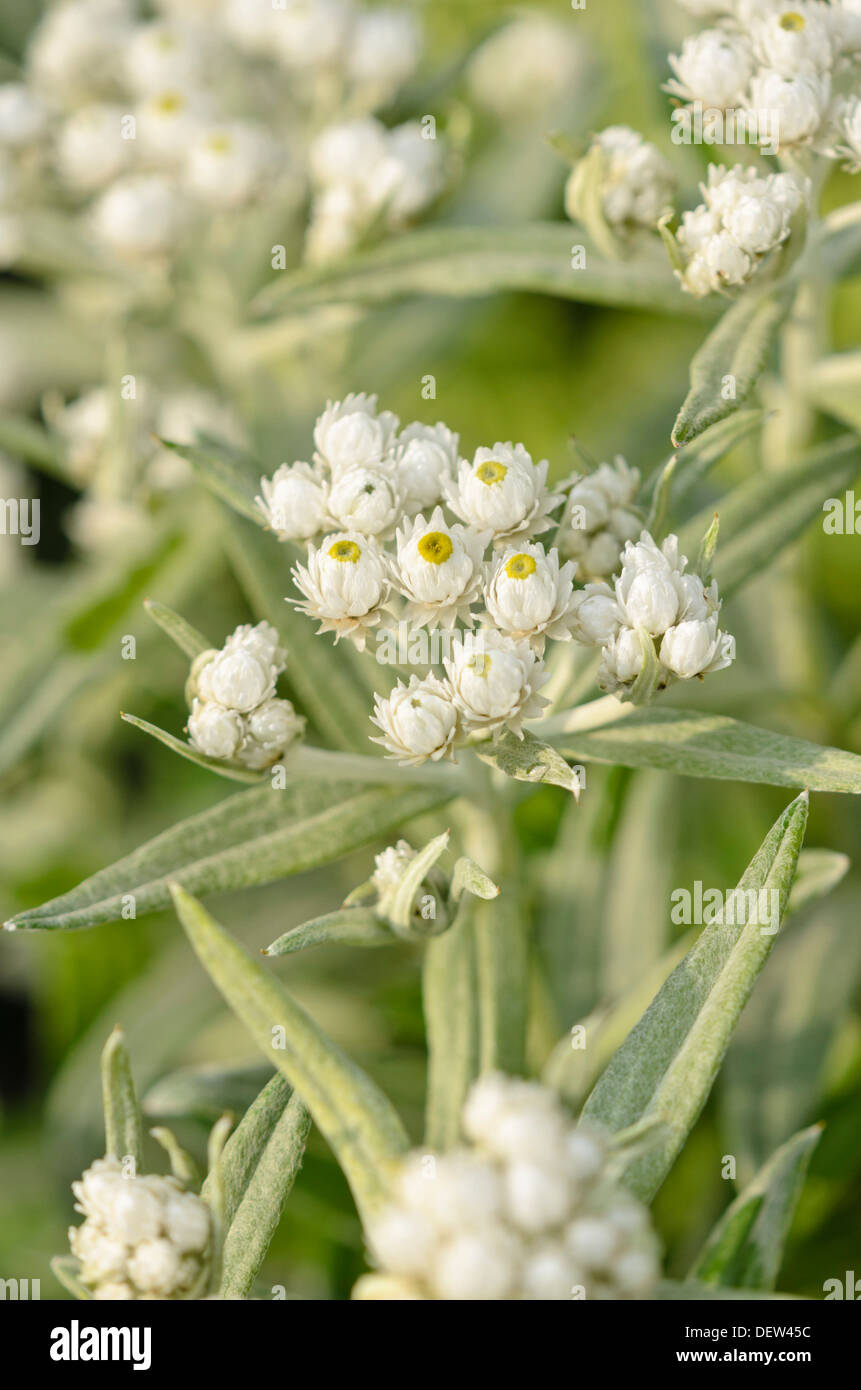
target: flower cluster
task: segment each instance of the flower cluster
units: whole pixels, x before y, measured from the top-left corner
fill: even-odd
[[[621,552],[626,542],[637,538],[643,528],[643,514],[635,504],[640,482],[639,470],[630,467],[622,456],[616,456],[613,464],[603,463],[586,476],[575,480],[569,489],[557,539],[560,552],[565,558],[576,560],[578,578],[585,581],[606,579],[617,571]]]
[[[86,1218],[82,1224],[69,1230],[71,1249],[80,1262],[80,1278],[96,1300],[154,1300],[198,1298],[208,1279],[212,1255],[212,1219],[208,1203],[187,1190],[177,1178],[168,1175],[127,1176],[120,1159],[109,1156],[94,1162],[72,1186],[77,1210]]]
[[[14,219],[21,209],[60,203],[79,214],[85,232],[121,259],[156,263],[193,244],[214,212],[234,213],[266,198],[289,210],[302,206],[312,142],[315,185],[323,162],[350,162],[340,123],[387,105],[415,68],[420,51],[420,32],[411,14],[388,8],[360,8],[348,0],[222,0],[203,11],[162,1],[158,18],[145,17],[135,0],[70,0],[50,7],[34,32],[26,55],[23,81],[0,86],[0,206]],[[386,206],[392,227],[425,205],[439,181],[440,158],[418,149],[410,126],[389,133],[379,127],[378,142],[386,148],[385,167],[372,175],[374,205],[340,221],[340,236],[334,239],[331,222],[344,185],[316,193],[311,249],[319,253],[324,201],[330,252],[344,250],[350,229],[357,234]],[[371,178],[368,149],[356,178]],[[9,231],[9,256],[15,258],[15,236]]]
[[[425,634],[424,672],[399,683],[391,694],[377,696],[372,720],[382,735],[374,740],[404,765],[452,757],[459,743],[510,731],[522,738],[524,720],[538,716],[547,702],[540,693],[548,678],[543,662],[547,641],[595,643],[594,626],[574,581],[581,562],[585,579],[605,578],[617,569],[621,547],[642,532],[642,518],[632,502],[640,477],[621,458],[584,478],[572,477],[559,492],[547,487],[548,461],[535,462],[521,443],[479,447],[471,459],[458,458],[458,437],[443,422],[430,426],[414,423],[402,430],[393,413],[378,410],[376,397],[362,394],[329,404],[315,425],[313,461],[282,465],[271,478],[263,478],[257,503],[270,528],[284,541],[306,541],[308,555],[291,572],[302,598],[291,601],[328,631],[364,650],[373,633],[380,661],[387,640],[399,631],[411,636]],[[562,552],[533,538],[558,527]],[[566,503],[561,527],[552,517]]]
[[[659,1249],[646,1209],[614,1181],[602,1138],[574,1125],[553,1094],[537,1084],[489,1073],[473,1085],[463,1110],[463,1128],[468,1144],[442,1155],[416,1153],[405,1160],[397,1181],[394,1201],[368,1232],[370,1248],[383,1273],[361,1278],[352,1296],[362,1299],[509,1300],[631,1299],[650,1296],[659,1275]]]
[[[277,677],[286,667],[286,653],[278,645],[278,634],[272,626],[263,621],[255,626],[241,625],[231,634],[220,651],[208,650],[200,654],[193,663],[186,691],[191,710],[187,725],[191,747],[207,757],[234,762],[248,769],[261,770],[277,762],[303,731],[305,722],[295,711],[290,701],[275,695]]]
[[[763,176],[751,167],[737,166],[733,169],[710,164],[707,183],[701,186],[704,203],[684,214],[675,238],[685,264],[677,273],[684,289],[697,297],[742,286],[753,278],[764,261],[791,236],[794,217],[803,209],[809,197],[809,182],[788,173],[777,173]]]
[[[628,542],[623,550],[621,571],[614,584],[589,583],[576,595],[573,631],[579,642],[603,647],[598,677],[599,687],[611,694],[630,694],[640,674],[652,668],[654,688],[663,688],[674,679],[689,679],[728,667],[735,657],[735,639],[717,628],[721,601],[715,580],[706,585],[700,576],[687,570],[687,558],[679,554],[677,537],[669,535],[660,548],[645,530],[637,543]]]
[[[855,129],[861,44],[861,18],[852,0],[800,0],[790,5],[784,0],[681,0],[696,15],[714,16],[716,25],[684,40],[680,53],[669,56],[674,75],[666,89],[686,103],[698,103],[707,110],[732,111],[744,120],[745,129],[774,154],[809,144],[819,152],[856,161],[861,153]]]
[[[570,219],[589,222],[589,190],[586,175],[595,151],[600,153],[600,195],[603,218],[611,228],[622,232],[641,227],[654,228],[675,194],[674,172],[655,146],[629,127],[612,125],[596,135],[585,159],[575,166],[567,182],[565,192],[565,210]]]

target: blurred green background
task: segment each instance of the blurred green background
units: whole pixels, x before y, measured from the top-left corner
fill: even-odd
[[[0,626],[0,910],[5,916],[56,895],[179,819],[223,798],[225,787],[118,720],[124,708],[177,732],[185,721],[183,660],[145,617],[142,597],[161,597],[219,640],[253,611],[223,551],[223,519],[202,492],[187,492],[176,551],[101,571],[73,553],[61,522],[75,494],[57,478],[30,468],[22,494],[42,498],[42,543],[11,558],[3,581]],[[245,384],[240,409],[266,469],[308,452],[311,423],[327,398],[368,389],[404,419],[442,420],[461,432],[464,453],[499,439],[521,440],[561,478],[575,466],[571,435],[601,460],[620,452],[647,475],[668,458],[670,424],[687,387],[687,362],[705,332],[701,321],[593,308],[526,294],[471,301],[420,301],[379,309],[287,359],[266,360]],[[141,1096],[177,1067],[249,1063],[252,1088],[266,1074],[241,1028],[226,1013],[167,915],[77,933],[6,936],[0,948],[0,1278],[41,1278],[43,1298],[63,1296],[47,1265],[73,1216],[69,1183],[101,1150],[97,1058],[112,1025],[125,1028]],[[776,945],[705,1112],[655,1205],[670,1277],[681,1277],[735,1188],[720,1176],[723,1156],[735,1155],[741,1180],[802,1124],[824,1120],[779,1287],[821,1298],[823,1282],[858,1266],[861,1207],[861,878],[854,866],[836,893],[798,914]],[[780,790],[594,768],[579,811],[559,791],[542,789],[520,805],[517,828],[529,861],[536,959],[549,942],[570,968],[551,979],[531,1051],[539,1068],[554,1037],[638,978],[675,938],[669,914],[672,887],[733,885],[789,795]],[[577,38],[582,66],[552,110],[478,110],[466,75],[445,88],[446,119],[470,122],[463,175],[437,216],[465,223],[561,218],[565,168],[543,137],[553,127],[580,139],[610,123],[629,123],[662,145],[691,196],[707,152],[670,147],[665,53],[685,23],[677,5],[593,0],[577,13],[559,1],[516,10],[551,16]],[[756,580],[728,604],[723,616],[738,640],[738,663],[682,702],[861,752],[861,543],[811,527],[793,553],[793,569],[807,600],[797,649],[771,621],[773,580]],[[381,1081],[418,1137],[425,1086],[418,949],[399,945],[381,953],[325,949],[275,966],[318,1021]],[[262,1287],[284,1285],[290,1297],[343,1298],[364,1266],[361,1233],[344,1179],[316,1134],[263,1270]],[[97,316],[70,346],[62,293],[50,283],[8,275],[0,280],[0,400],[37,419],[39,390],[49,384],[70,391],[98,384],[101,359]],[[324,871],[216,902],[219,919],[254,947],[337,903],[370,870],[371,850]],[[422,6],[430,70],[441,70],[513,11],[490,0],[434,0]],[[850,798],[814,796],[806,844],[861,858],[861,818]],[[690,501],[691,514],[761,467],[755,438],[734,450]],[[834,348],[857,347],[861,280],[848,280],[829,308]],[[24,0],[0,0],[0,44],[10,75],[36,8]],[[180,1137],[200,1152],[214,1112],[176,1122]],[[854,196],[848,176],[836,176],[827,196],[835,205]],[[137,637],[137,661],[121,660],[120,637]],[[426,375],[436,378],[436,401],[421,399]],[[632,866],[649,864],[648,892]],[[161,1116],[155,1091],[147,1113]]]

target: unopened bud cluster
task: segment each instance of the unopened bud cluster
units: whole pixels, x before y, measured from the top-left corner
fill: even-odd
[[[489,1073],[473,1085],[462,1113],[466,1144],[442,1155],[416,1153],[406,1159],[396,1183],[394,1201],[368,1232],[370,1250],[381,1272],[360,1279],[353,1296],[362,1299],[507,1300],[635,1299],[650,1296],[659,1276],[659,1249],[646,1209],[617,1184],[610,1169],[605,1141],[574,1124],[552,1092],[536,1084]]]
[[[627,126],[611,126],[595,136],[586,158],[575,165],[567,182],[565,192],[565,210],[571,219],[589,224],[590,175],[593,168],[598,180],[601,211],[606,223],[617,232],[629,232],[637,228],[654,228],[675,194],[675,178],[671,168],[656,146]],[[593,164],[597,157],[601,165]]]
[[[617,456],[612,464],[602,463],[588,475],[576,479],[569,488],[557,542],[563,558],[576,560],[578,580],[595,581],[607,578],[616,572],[625,542],[638,538],[643,528],[643,515],[635,501],[640,485],[640,471],[629,466],[622,456]]]
[[[304,723],[289,700],[275,696],[277,678],[286,667],[286,653],[278,644],[278,634],[272,626],[263,621],[254,627],[245,624],[237,628],[220,650],[207,650],[195,659],[187,686],[191,712],[187,725],[191,746],[206,757],[234,762],[247,769],[261,770],[277,762],[303,731]]]
[[[155,1300],[200,1298],[209,1275],[212,1253],[212,1219],[208,1203],[185,1189],[175,1176],[126,1176],[121,1160],[109,1156],[94,1162],[72,1186],[77,1210],[86,1218],[81,1225],[69,1229],[70,1248],[80,1263],[79,1278],[97,1300]]]

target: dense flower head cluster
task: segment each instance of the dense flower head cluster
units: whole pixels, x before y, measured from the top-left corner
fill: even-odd
[[[459,744],[509,731],[522,738],[524,720],[538,717],[548,702],[540,693],[549,678],[543,662],[548,641],[595,643],[594,603],[583,608],[585,591],[574,586],[581,562],[584,579],[607,578],[618,568],[622,548],[642,532],[642,517],[634,502],[640,476],[620,458],[585,477],[573,476],[557,491],[548,487],[548,461],[535,462],[522,443],[503,442],[477,449],[471,459],[459,458],[459,437],[442,422],[432,426],[414,423],[401,430],[397,416],[379,409],[376,395],[356,394],[328,405],[315,424],[313,460],[282,465],[271,478],[263,478],[257,503],[268,525],[282,541],[305,541],[307,554],[291,571],[301,597],[290,601],[339,640],[348,639],[363,651],[373,637],[379,661],[386,641],[402,630],[427,636],[421,670],[376,699],[372,720],[381,733],[373,740],[404,765],[453,757]],[[556,532],[556,545],[540,539],[549,531]],[[621,616],[607,642],[626,620]]]
[[[793,219],[805,208],[810,192],[809,181],[784,172],[764,176],[750,166],[723,167],[710,164],[707,182],[701,186],[704,202],[694,209],[684,213],[676,237],[685,266],[677,272],[683,289],[698,297],[739,288],[748,283],[771,254],[784,244],[792,235]]]
[[[265,199],[298,209],[310,180],[313,196],[308,255],[340,254],[385,213],[388,227],[398,226],[425,206],[441,187],[443,162],[438,141],[422,141],[411,123],[388,132],[368,114],[389,102],[415,69],[421,48],[420,29],[411,13],[386,6],[365,8],[347,0],[219,0],[204,9],[163,2],[155,18],[134,0],[70,0],[50,6],[31,37],[21,81],[0,85],[0,207],[10,218],[22,209],[60,203],[80,213],[83,229],[105,249],[124,259],[156,263],[191,245],[213,213],[235,212]],[[10,255],[15,258],[15,237],[9,232]],[[347,176],[332,175],[338,163]]]
[[[705,109],[738,112],[752,136],[774,153],[808,146],[833,157],[858,158],[858,147],[853,145],[854,110],[861,73],[861,16],[853,0],[758,0],[680,0],[692,14],[713,20],[712,26],[685,39],[679,53],[669,56],[674,75],[666,89],[685,103],[698,103]]]
[[[630,692],[647,663],[656,660],[655,685],[660,689],[675,679],[689,679],[728,667],[735,658],[735,639],[717,628],[721,602],[715,580],[706,584],[700,576],[687,570],[687,558],[679,553],[677,536],[669,535],[660,548],[645,530],[637,543],[629,541],[623,550],[621,571],[612,587],[605,582],[587,584],[575,597],[574,634],[582,642],[603,648],[597,683],[601,689],[614,694]]]
[[[122,1161],[111,1155],[94,1162],[72,1186],[77,1210],[86,1218],[81,1225],[69,1228],[70,1249],[80,1262],[80,1278],[96,1300],[174,1300],[200,1297],[208,1278],[212,1255],[212,1219],[208,1203],[187,1190],[175,1176],[127,1176]]]
[[[261,770],[278,761],[303,731],[305,722],[296,712],[289,700],[275,696],[277,677],[286,667],[286,653],[278,644],[278,634],[272,626],[263,621],[255,626],[241,625],[229,637],[220,651],[206,650],[195,659],[186,689],[191,711],[187,725],[191,747],[207,757],[233,762],[251,770]]]
[[[574,1123],[553,1094],[541,1085],[490,1073],[473,1084],[463,1110],[464,1145],[442,1155],[416,1153],[405,1160],[396,1183],[393,1202],[368,1232],[370,1250],[382,1273],[363,1277],[353,1293],[359,1299],[510,1300],[632,1299],[649,1296],[659,1276],[659,1249],[646,1209],[614,1180],[604,1139]]]
[[[653,228],[674,198],[675,179],[672,169],[655,145],[631,128],[619,125],[606,128],[595,136],[590,150],[598,149],[602,155],[601,200],[603,217],[613,229],[624,231],[640,227]],[[583,186],[583,163],[577,163],[569,177],[565,191],[565,207],[571,220],[585,220],[584,200],[588,195]]]

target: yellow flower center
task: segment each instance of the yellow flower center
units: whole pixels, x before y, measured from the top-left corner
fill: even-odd
[[[491,666],[491,657],[487,654],[480,653],[473,656],[466,665],[479,677],[488,677]]]
[[[797,12],[791,11],[782,14],[779,20],[780,27],[786,31],[795,32],[801,31],[805,27],[806,23],[804,16]]]
[[[341,563],[357,563],[361,556],[361,549],[356,542],[348,540],[335,541],[328,551],[329,557]]]
[[[429,532],[424,535],[418,543],[417,548],[419,553],[428,563],[436,565],[442,564],[449,559],[453,551],[453,546],[451,538],[443,532]]]
[[[522,580],[534,573],[536,569],[536,560],[530,555],[522,553],[512,556],[505,565],[506,576],[513,579]]]
[[[156,109],[159,114],[164,115],[172,115],[183,109],[185,104],[182,96],[178,93],[169,92],[162,95],[156,102]]]
[[[475,476],[486,485],[490,486],[503,480],[508,472],[507,466],[497,460],[489,460],[482,463],[476,470]]]
[[[212,135],[207,141],[207,147],[212,153],[221,155],[230,153],[233,147],[233,142],[229,134],[223,132]]]

